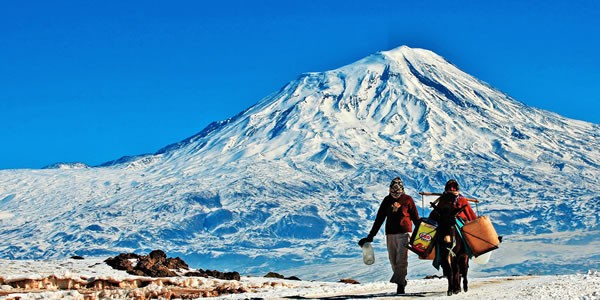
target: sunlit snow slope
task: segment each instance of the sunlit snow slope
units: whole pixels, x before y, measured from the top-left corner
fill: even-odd
[[[526,106],[464,72],[431,51],[403,47],[377,53],[349,65],[328,72],[304,74],[263,100],[228,120],[213,123],[198,134],[150,155],[127,157],[96,167],[0,171],[0,258],[55,258],[73,255],[108,255],[129,251],[145,253],[152,249],[163,249],[171,256],[180,255],[195,267],[230,269],[248,273],[328,262],[337,259],[358,257],[357,240],[368,232],[381,199],[387,194],[387,185],[394,176],[400,175],[420,207],[419,191],[439,191],[447,180],[454,177],[461,183],[463,193],[483,200],[479,212],[490,216],[505,241],[487,268],[488,272],[511,274],[515,272],[558,273],[600,266],[600,250],[591,243],[599,238],[600,125],[565,118],[550,112]],[[383,250],[382,240],[375,245]]]

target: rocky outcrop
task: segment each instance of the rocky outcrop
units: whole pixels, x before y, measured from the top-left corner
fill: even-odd
[[[139,255],[132,253],[122,253],[115,257],[108,258],[105,262],[115,269],[127,271],[129,274],[141,276],[156,277],[172,277],[179,276],[176,271],[189,269],[189,267],[183,260],[178,257],[174,258],[168,258],[164,251],[160,250],[154,250],[148,255]]]
[[[349,278],[344,278],[346,279],[342,279],[338,282],[349,284],[359,284],[361,283],[353,279]]]
[[[174,258],[168,258],[164,251],[160,250],[155,250],[147,255],[140,255],[132,253],[122,253],[117,256],[109,258],[105,260],[107,264],[115,269],[127,271],[129,274],[141,276],[154,277],[174,277],[178,276],[193,277],[210,277],[225,280],[240,280],[240,274],[237,272],[222,272],[215,270],[203,270],[201,269],[189,271],[189,267],[185,261],[178,257]]]
[[[287,277],[284,276],[275,272],[269,272],[263,277],[268,278],[276,278],[280,279],[293,280],[300,281],[302,280],[295,276]]]

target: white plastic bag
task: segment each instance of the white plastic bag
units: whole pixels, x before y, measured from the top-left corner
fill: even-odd
[[[477,257],[474,257],[474,260],[477,264],[482,265],[487,264],[490,259],[492,251],[487,252]]]
[[[371,265],[375,262],[374,251],[371,243],[369,242],[364,243],[362,247],[363,262],[367,265]]]

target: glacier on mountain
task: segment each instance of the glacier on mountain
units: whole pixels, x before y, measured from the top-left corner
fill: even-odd
[[[489,215],[505,241],[489,263],[478,270],[504,276],[517,272],[545,274],[563,273],[600,265],[600,248],[595,247],[599,235],[600,126],[524,105],[463,71],[431,51],[404,47],[383,51],[336,70],[303,74],[266,98],[228,120],[215,122],[194,136],[151,154],[121,158],[97,167],[0,171],[0,257],[15,259],[59,258],[73,255],[96,256],[163,249],[171,256],[183,256],[192,266],[255,273],[286,268],[300,270],[318,264],[367,278],[387,277],[380,269],[360,269],[360,251],[355,242],[368,233],[381,199],[386,195],[388,182],[397,175],[403,177],[407,192],[414,197],[421,213],[427,215],[429,199],[416,198],[418,191],[439,191],[450,177],[458,180],[465,194],[482,200],[478,212]],[[385,254],[382,231],[375,240],[376,249]],[[413,258],[414,265],[425,265]]]

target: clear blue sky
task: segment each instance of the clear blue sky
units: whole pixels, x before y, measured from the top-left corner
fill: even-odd
[[[600,0],[525,1],[429,1],[425,0],[355,1],[350,0],[258,1],[0,1],[0,168],[39,168],[55,162],[82,162],[95,165],[126,155],[149,153],[197,133],[212,121],[227,119],[250,106],[304,72],[330,70],[355,61],[372,53],[405,45],[433,50],[467,72],[529,105],[549,110],[571,118],[599,123],[600,94],[596,90],[600,81]]]

